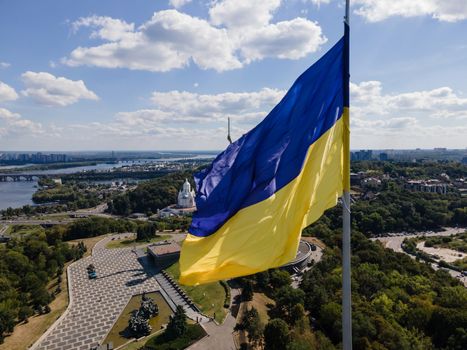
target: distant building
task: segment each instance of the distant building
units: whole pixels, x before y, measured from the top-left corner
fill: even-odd
[[[446,194],[448,186],[446,183],[441,183],[439,180],[433,179],[429,180],[409,180],[404,184],[404,188],[413,191],[433,193]]]
[[[178,194],[177,204],[172,205],[158,211],[157,216],[162,218],[164,217],[179,216],[188,215],[192,213],[196,210],[195,197],[195,192],[191,189],[191,185],[186,178],[186,180]]]
[[[175,262],[179,259],[181,248],[178,243],[174,242],[164,241],[166,242],[162,242],[148,246],[148,251],[149,255],[153,258],[156,264],[162,265]]]
[[[359,150],[361,151],[357,151],[351,152],[351,160],[355,161],[370,160],[372,159],[372,150]]]
[[[380,179],[373,177],[369,177],[367,178],[366,178],[361,181],[361,185],[363,188],[372,187],[380,187],[382,182],[381,181]]]
[[[306,267],[310,260],[312,252],[312,245],[304,240],[300,240],[299,245],[296,256],[292,261],[280,267],[280,268],[285,270],[292,274],[301,273]]]
[[[146,219],[148,217],[143,213],[134,213],[129,216],[132,218],[142,220],[142,219]]]
[[[362,178],[362,174],[360,173],[350,173],[350,182],[352,186],[359,186],[361,183]]]
[[[195,192],[191,190],[191,185],[186,178],[184,185],[183,183],[183,185],[182,190],[179,191],[177,204],[179,208],[191,208],[195,207]]]
[[[382,161],[387,161],[389,159],[388,154],[383,152],[384,153],[380,153],[379,156],[379,160]]]

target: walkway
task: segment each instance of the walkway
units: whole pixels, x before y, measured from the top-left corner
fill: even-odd
[[[210,321],[209,318],[201,314],[197,308],[193,306],[192,302],[176,284],[172,282],[162,273],[156,273],[155,278],[161,287],[167,294],[171,300],[175,305],[181,305],[184,309],[188,317],[193,320],[198,321],[201,323],[205,323]]]
[[[236,322],[236,318],[232,314],[231,307],[223,323],[219,325],[214,322],[204,323],[203,327],[209,335],[186,349],[189,350],[205,350],[209,349],[222,350],[235,350],[236,348],[233,338],[233,333]],[[235,299],[240,293],[240,289],[235,289],[231,288],[231,306]]]
[[[121,239],[129,234],[121,234],[105,238],[96,244],[91,255],[70,265],[67,271],[70,302],[66,311],[32,347],[33,350],[89,350],[91,346],[102,342],[133,295],[160,290],[173,309],[180,302],[177,292],[170,289],[166,292],[157,281],[161,279],[155,276],[159,273],[150,259],[141,249],[135,251],[131,248],[115,249],[104,248],[111,239],[117,237]],[[86,268],[89,264],[94,264],[97,274],[97,279],[89,280]],[[206,321],[193,310],[188,315],[194,319],[199,318]]]

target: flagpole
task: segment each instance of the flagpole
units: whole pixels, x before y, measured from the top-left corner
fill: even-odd
[[[349,6],[350,0],[346,0],[344,26],[345,30],[344,37],[344,67],[343,71],[344,77],[344,108],[348,110],[344,112],[346,128],[344,135],[344,188],[342,201],[343,213],[342,261],[342,335],[343,350],[352,350],[352,331],[351,288],[351,229],[350,206],[350,147],[349,120],[349,80],[350,76],[349,67],[349,39],[350,29]]]

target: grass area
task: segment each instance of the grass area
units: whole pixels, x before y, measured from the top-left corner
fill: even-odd
[[[5,235],[10,235],[12,232],[12,225],[5,225],[7,226],[5,231],[4,232]]]
[[[162,333],[148,340],[145,345],[146,349],[169,350],[181,350],[186,348],[200,339],[204,337],[206,333],[202,327],[198,324],[189,324],[186,333],[181,336],[175,339],[171,340],[166,339],[165,333]]]
[[[236,318],[236,322],[237,324],[241,323],[243,316],[245,312],[253,307],[257,310],[262,324],[265,325],[268,323],[270,318],[268,313],[271,308],[275,306],[275,301],[266,296],[264,293],[258,293],[254,292],[252,301],[241,302],[240,304],[239,311]],[[238,344],[248,343],[247,331],[243,330],[239,330],[234,332],[234,336]]]
[[[39,233],[37,234],[45,233],[45,229],[42,226],[38,225],[30,225],[16,224],[10,226],[10,232],[8,232],[12,235],[20,235],[34,233]]]
[[[59,220],[70,219],[70,215],[69,214],[59,213],[55,213],[57,214],[52,214],[38,215],[33,217],[34,219],[39,220]]]
[[[144,245],[154,243],[165,240],[169,239],[172,237],[169,235],[159,235],[155,237],[154,237],[149,240],[144,240],[138,241],[134,239],[117,240],[117,239],[113,240],[108,243],[107,242],[106,248],[112,249],[129,247],[136,243],[137,246]]]
[[[465,258],[457,260],[451,263],[451,265],[458,267],[464,271],[467,271],[467,257],[465,257]]]
[[[442,248],[446,248],[465,253],[467,253],[467,230],[466,232],[453,236],[440,236],[430,237],[426,239],[425,244],[426,247]]]
[[[138,295],[132,297],[104,341],[104,344],[112,342],[113,344],[114,348],[123,345],[132,338],[132,336],[128,329],[128,324],[132,311],[137,310],[140,306],[142,295]],[[152,328],[152,332],[154,333],[160,330],[162,325],[168,323],[169,317],[173,312],[164,298],[159,292],[145,294],[149,297],[153,299],[159,308],[159,314],[148,321]]]
[[[163,332],[162,328],[161,330],[158,331],[144,338],[139,341],[135,341],[123,347],[121,350],[141,350],[148,340],[154,337]]]
[[[22,323],[15,326],[14,331],[11,335],[5,338],[4,343],[0,345],[0,350],[24,350],[31,346],[61,315],[66,310],[69,301],[68,298],[67,284],[66,267],[71,263],[68,263],[65,267],[62,277],[62,281],[60,285],[62,290],[49,305],[51,309],[50,313],[30,317],[28,323]],[[57,286],[57,280],[56,278],[49,282],[48,287],[49,292],[52,292]]]
[[[260,317],[261,321],[263,324],[267,324],[269,320],[270,316],[269,318],[268,312],[270,308],[275,306],[275,301],[266,296],[264,293],[254,293],[253,295],[253,299],[247,303],[248,308],[255,307],[257,310]]]
[[[301,239],[311,244],[313,244],[317,246],[322,249],[325,249],[326,247],[326,246],[322,241],[315,237],[307,236],[302,236]]]
[[[47,314],[33,316],[29,318],[29,322],[16,325],[12,334],[6,337],[3,344],[0,344],[0,350],[23,350],[29,348],[62,314],[66,309],[68,305],[68,286],[67,281],[66,268],[71,262],[66,264],[62,276],[62,281],[60,285],[62,290],[50,304],[51,312]],[[69,242],[74,244],[82,240],[88,249],[85,256],[90,255],[91,251],[95,244],[106,235]],[[57,288],[57,279],[54,279],[49,282],[48,286],[49,292]]]
[[[97,242],[98,242],[107,236],[108,235],[99,235],[101,236],[97,236],[88,238],[73,240],[67,241],[67,243],[74,244],[78,244],[79,242],[83,242],[85,245],[87,249],[86,254],[85,252],[84,257],[91,255],[92,251],[92,249]]]
[[[185,286],[181,285],[181,287],[186,293],[198,306],[204,314],[213,317],[215,316],[216,321],[222,322],[226,314],[226,309],[222,306],[224,305],[225,293],[224,287],[218,282],[211,283],[197,286]],[[165,270],[171,277],[178,281],[180,275],[178,261]]]

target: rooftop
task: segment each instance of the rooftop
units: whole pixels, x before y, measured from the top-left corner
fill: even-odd
[[[153,245],[148,246],[148,248],[149,252],[156,256],[161,256],[169,254],[179,253],[181,249],[180,245],[178,243],[174,242],[163,242],[165,243],[161,243]]]

